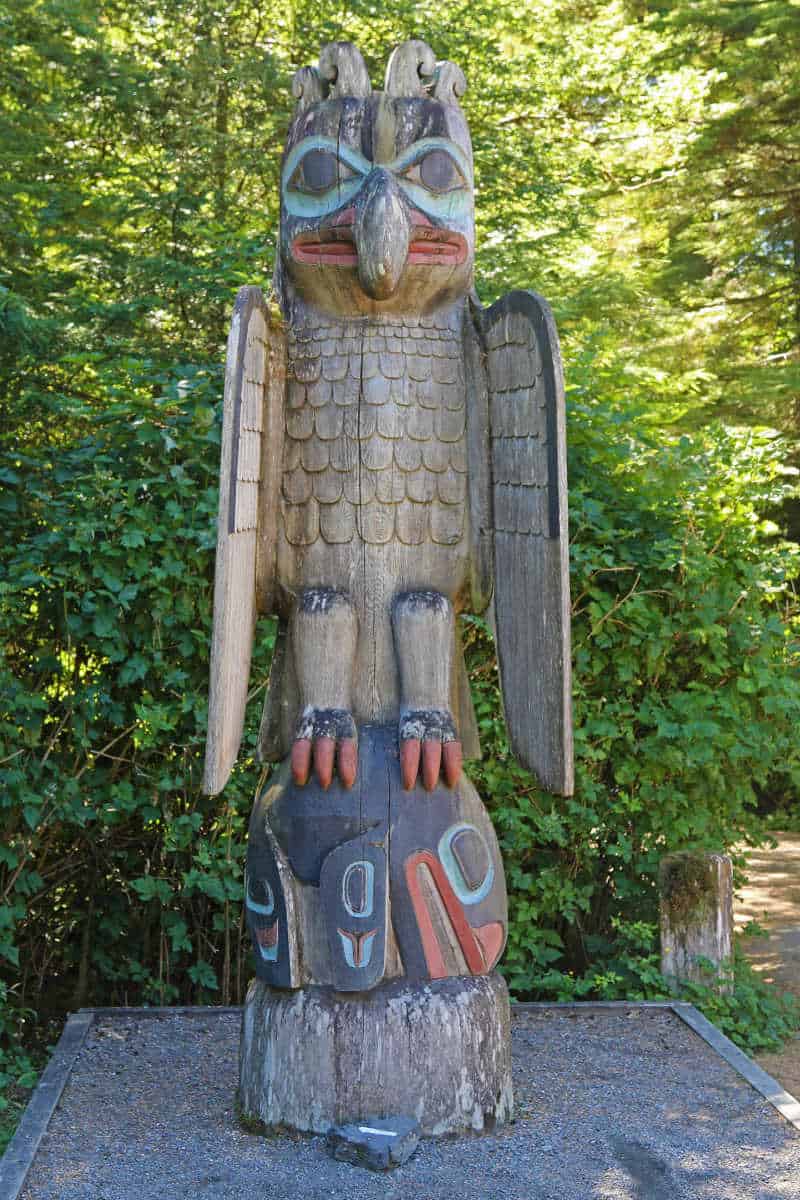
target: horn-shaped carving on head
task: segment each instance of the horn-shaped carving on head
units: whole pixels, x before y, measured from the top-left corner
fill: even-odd
[[[325,98],[327,89],[323,82],[317,69],[309,66],[302,68],[296,72],[293,78],[291,88],[293,96],[297,99],[299,113]]]
[[[430,47],[423,41],[414,39],[405,42],[397,46],[390,56],[387,66],[385,82],[385,94],[394,97],[404,97],[427,96],[432,85],[436,69],[436,58]]]
[[[434,98],[445,104],[453,104],[458,105],[460,99],[465,93],[467,89],[466,78],[461,68],[449,61],[444,61],[437,64],[433,92]]]
[[[444,104],[457,105],[467,89],[466,79],[460,67],[449,61],[438,62],[431,48],[422,40],[410,40],[401,44],[393,51],[387,66],[385,85],[385,94],[395,97],[414,97],[431,95]]]
[[[326,85],[326,92],[337,98],[345,97],[368,98],[372,92],[370,78],[363,58],[356,46],[348,42],[333,42],[324,46],[320,52],[319,65],[319,75]]]

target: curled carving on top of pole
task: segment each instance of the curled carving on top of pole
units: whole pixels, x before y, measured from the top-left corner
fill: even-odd
[[[437,65],[435,55],[429,46],[423,40],[413,39],[398,45],[392,53],[387,66],[385,82],[385,91],[388,96],[403,97],[426,96],[433,85]]]
[[[453,104],[458,105],[461,97],[466,93],[467,83],[464,73],[460,67],[449,61],[444,61],[437,64],[435,74],[435,82],[433,88],[433,93],[434,98],[445,104]]]
[[[354,44],[347,42],[331,42],[321,49],[319,61],[319,75],[330,94],[335,97],[355,97],[366,98],[371,95],[372,89],[366,65],[360,52]]]
[[[298,111],[303,111],[325,98],[326,90],[317,68],[307,66],[298,70],[293,77],[291,88],[293,96],[298,100]]]

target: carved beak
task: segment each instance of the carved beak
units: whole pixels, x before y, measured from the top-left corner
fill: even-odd
[[[359,280],[365,292],[374,299],[383,300],[392,296],[397,289],[408,258],[411,227],[398,187],[392,175],[384,169],[376,168],[370,174],[358,199],[354,233],[357,250]]]

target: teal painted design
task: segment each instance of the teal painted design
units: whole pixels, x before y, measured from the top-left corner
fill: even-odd
[[[349,864],[344,873],[342,881],[342,900],[345,910],[351,917],[365,919],[372,915],[374,904],[374,880],[375,874],[374,865],[365,859]],[[360,874],[363,887],[363,899],[360,907],[353,903],[350,887],[354,883],[358,886]]]
[[[265,930],[256,930],[255,938],[258,951],[262,959],[268,962],[277,962],[279,951],[279,939],[280,925],[277,919],[272,926]]]
[[[461,148],[447,138],[431,137],[422,139],[412,144],[391,162],[385,165],[387,169],[394,173],[399,174],[416,164],[430,152],[436,150],[441,150],[451,157],[466,182],[471,185],[471,172],[468,160]]]
[[[472,182],[470,165],[464,152],[449,139],[433,137],[422,139],[406,149],[391,162],[383,164],[373,164],[353,148],[328,137],[319,135],[306,138],[295,146],[288,156],[282,172],[281,193],[286,212],[295,217],[321,219],[354,200],[374,169],[387,170],[396,176],[400,188],[415,207],[427,215],[446,222],[463,220],[470,211]],[[306,156],[314,150],[332,154],[337,160],[354,173],[352,177],[338,180],[334,187],[314,195],[291,187],[291,182]],[[415,166],[429,153],[435,150],[443,151],[452,159],[466,184],[438,194],[419,183],[403,178],[403,173]]]
[[[438,844],[438,854],[451,885],[459,900],[465,905],[474,905],[485,899],[491,890],[494,881],[495,871],[489,850],[482,835],[474,825],[467,823],[460,823],[449,827],[441,837]],[[475,887],[470,887],[452,849],[453,841],[462,833],[471,833],[476,837],[486,853],[487,870],[482,882]]]
[[[309,218],[323,218],[352,200],[358,192],[372,169],[372,164],[354,149],[325,136],[312,136],[299,143],[288,156],[282,172],[281,193],[286,210],[291,216]],[[306,155],[316,150],[330,153],[340,162],[356,174],[351,178],[337,181],[336,185],[327,191],[316,195],[290,188],[291,181]]]
[[[398,182],[401,189],[411,202],[413,206],[427,215],[448,224],[462,221],[470,213],[471,195],[468,189],[460,188],[438,195],[430,191],[422,185],[399,177]]]
[[[272,916],[275,911],[275,899],[273,890],[267,880],[261,881],[267,897],[268,902],[264,905],[257,903],[251,898],[249,888],[249,881],[246,873],[245,878],[245,900],[247,908],[253,912],[266,917]]]

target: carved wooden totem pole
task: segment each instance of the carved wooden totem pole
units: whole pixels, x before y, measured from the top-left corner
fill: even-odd
[[[572,790],[564,402],[557,334],[547,304],[530,292],[513,292],[484,312],[472,292],[474,243],[472,152],[459,98],[466,88],[463,73],[413,40],[392,53],[383,92],[373,92],[360,52],[345,42],[324,47],[318,68],[301,69],[292,86],[298,102],[283,158],[278,266],[272,308],[254,286],[239,291],[230,332],[225,389],[206,790],[221,791],[240,748],[256,615],[277,613],[280,625],[259,742],[261,758],[279,764],[253,807],[247,856],[246,913],[257,962],[242,1025],[240,1097],[244,1110],[267,1121],[321,1132],[335,1122],[398,1114],[416,1117],[427,1134],[482,1128],[508,1119],[512,1109],[507,991],[494,969],[505,944],[507,909],[503,869],[492,824],[461,763],[481,753],[455,617],[461,611],[483,612],[493,598],[506,719],[515,753],[552,792]]]

